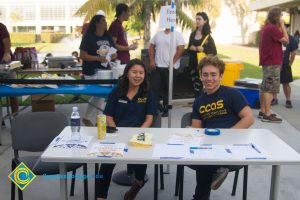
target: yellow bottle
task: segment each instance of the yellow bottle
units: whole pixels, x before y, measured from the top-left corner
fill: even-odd
[[[97,116],[97,123],[98,135],[98,139],[104,139],[106,135],[106,116],[103,114],[101,114]]]

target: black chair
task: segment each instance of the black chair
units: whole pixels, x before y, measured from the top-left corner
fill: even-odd
[[[247,198],[247,185],[248,171],[248,167],[247,165],[243,166],[238,166],[232,165],[227,168],[229,168],[229,172],[235,172],[234,181],[231,195],[234,196],[235,196],[237,183],[238,179],[239,171],[242,167],[244,170],[243,189],[243,200],[246,200]],[[184,171],[184,165],[178,165],[177,168],[176,179],[175,192],[175,196],[178,196],[179,194],[179,199],[182,200],[183,198],[183,191]],[[184,114],[181,120],[181,127],[184,128],[188,126],[191,126],[192,119],[191,112]]]
[[[14,157],[12,160],[12,171],[22,162],[36,175],[43,175],[45,174],[50,175],[59,174],[59,163],[53,162],[42,162],[39,156],[19,156],[19,151],[35,152],[39,152],[44,151],[54,138],[68,125],[68,121],[65,115],[61,113],[57,112],[31,112],[29,113],[21,114],[15,117],[12,122],[11,127],[12,143],[12,147],[14,151]],[[67,166],[67,172],[72,171],[73,175],[71,186],[71,190],[70,195],[73,196],[74,194],[75,180],[76,170],[82,166],[83,166],[83,174],[87,176],[87,164],[75,163],[68,163]],[[84,199],[88,200],[88,180],[84,178]],[[11,199],[14,200],[15,198],[15,185],[12,181],[11,186]],[[19,200],[23,200],[23,195],[22,190],[18,189]]]

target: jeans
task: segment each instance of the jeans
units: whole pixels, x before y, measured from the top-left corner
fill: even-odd
[[[99,198],[107,198],[109,188],[113,171],[115,164],[101,164],[100,170],[99,171],[99,175],[103,177],[95,180],[95,189],[96,197]],[[144,181],[144,180],[146,173],[147,165],[143,164],[132,164],[131,166],[134,172],[135,176],[135,178],[139,181]]]
[[[211,189],[212,177],[214,173],[220,166],[206,165],[194,165],[192,166],[188,166],[192,169],[196,170],[196,183],[195,193],[193,197],[193,200],[209,200],[210,196]]]
[[[95,121],[97,116],[100,112],[98,109],[93,106],[94,105],[103,110],[104,109],[106,104],[105,102],[105,98],[94,97],[93,95],[89,101],[89,102],[90,104],[88,104],[87,107],[84,117],[85,118],[93,122]],[[93,80],[98,78],[96,72],[96,74],[91,76],[85,75],[84,76],[85,80]]]

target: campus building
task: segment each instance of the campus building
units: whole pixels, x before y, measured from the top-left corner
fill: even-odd
[[[253,2],[252,2],[250,6],[250,9],[253,11],[267,11],[272,7],[276,6],[280,7],[283,11],[288,12],[290,15],[290,23],[289,21],[290,27],[290,33],[294,34],[293,33],[297,30],[300,30],[300,1],[298,0],[257,0]]]
[[[83,17],[75,17],[74,15],[76,12],[87,0],[8,0],[0,0],[0,21],[5,24],[10,32],[33,32],[39,34],[42,32],[58,32],[65,33],[69,34],[78,32],[83,23]]]

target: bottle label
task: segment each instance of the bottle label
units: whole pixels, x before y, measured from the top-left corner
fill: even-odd
[[[71,120],[71,126],[80,126],[80,118],[74,118],[72,119]]]

